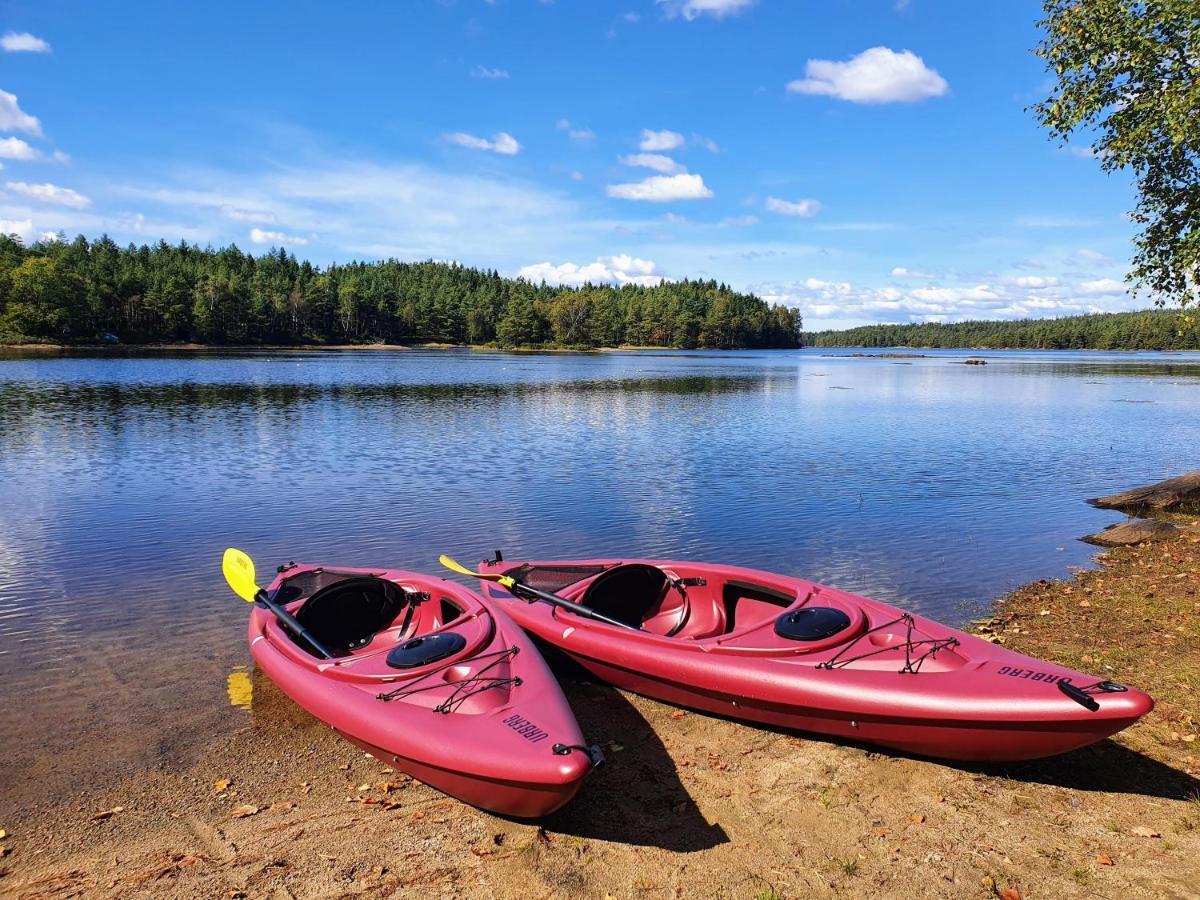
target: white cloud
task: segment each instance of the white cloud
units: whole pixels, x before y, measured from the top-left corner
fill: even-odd
[[[1034,289],[1051,287],[1057,285],[1059,280],[1056,276],[1019,276],[1012,279],[1012,283],[1020,287]]]
[[[587,128],[574,127],[568,119],[562,118],[556,124],[557,129],[567,131],[570,138],[576,140],[589,140],[595,138],[595,133],[591,130]]]
[[[19,33],[9,31],[0,38],[0,47],[6,52],[23,52],[46,53],[51,51],[50,45],[44,40],[26,32]]]
[[[662,175],[649,177],[641,182],[611,185],[607,186],[607,195],[614,198],[640,201],[663,202],[712,198],[713,194],[704,183],[702,177],[697,174],[677,174],[669,176]]]
[[[737,14],[746,10],[755,4],[756,0],[655,0],[658,4],[663,6],[666,14],[670,18],[681,17],[688,21],[692,21],[701,16],[706,15],[718,19]]]
[[[12,137],[0,139],[0,158],[18,160],[35,160],[41,157],[40,152],[24,141],[18,138]]]
[[[0,131],[19,131],[38,136],[42,135],[41,122],[35,117],[26,113],[20,109],[17,95],[0,90]]]
[[[673,174],[685,171],[685,167],[676,161],[664,155],[651,153],[639,153],[619,156],[619,161],[624,165],[632,167],[640,167],[649,168],[664,174]]]
[[[1086,295],[1093,296],[1114,295],[1125,294],[1127,289],[1125,284],[1112,278],[1099,279],[1080,282],[1079,288],[1080,292]]]
[[[749,226],[756,224],[760,221],[758,217],[753,215],[736,216],[726,217],[721,220],[722,225],[738,227]]]
[[[257,228],[250,229],[249,236],[252,243],[262,245],[266,244],[279,245],[305,245],[309,242],[307,238],[288,234],[276,231],[264,230]]]
[[[623,13],[622,18],[626,23],[635,24],[640,21],[641,15],[634,11]]]
[[[1075,255],[1082,259],[1092,263],[1111,263],[1112,261],[1109,257],[1102,253],[1089,248],[1082,248],[1076,251]]]
[[[689,222],[688,218],[673,212],[667,212],[664,217],[665,221],[671,224],[681,225]]]
[[[26,244],[31,243],[38,236],[31,219],[16,220],[0,219],[0,233],[5,235],[16,234]]]
[[[8,191],[36,201],[79,209],[85,208],[91,204],[91,200],[87,197],[72,189],[62,187],[49,183],[32,184],[24,182],[6,182],[6,187]]]
[[[444,134],[442,139],[454,144],[471,149],[489,151],[504,155],[516,155],[520,149],[520,145],[514,137],[505,132],[500,132],[494,135],[490,140],[461,132]]]
[[[716,154],[720,152],[718,144],[712,139],[702,135],[696,134],[692,134],[692,141],[712,153]]]
[[[276,222],[276,218],[273,213],[262,210],[244,209],[225,204],[221,209],[222,216],[231,221],[247,223],[261,223],[272,224]]]
[[[472,77],[488,80],[506,80],[510,78],[510,73],[506,70],[498,68],[491,68],[480,65],[476,65],[472,67],[471,73]]]
[[[584,284],[613,284],[618,285],[633,284],[647,286],[657,285],[665,279],[653,261],[637,258],[627,254],[599,257],[594,263],[579,265],[569,262],[556,265],[546,262],[524,266],[518,271],[517,276],[536,284],[544,281],[549,284],[572,286],[580,286]]]
[[[684,145],[684,138],[682,134],[668,130],[655,131],[650,129],[643,129],[639,147],[643,151],[653,152],[674,150]]]
[[[789,201],[770,196],[765,200],[765,207],[768,211],[786,216],[802,218],[810,218],[816,215],[822,207],[818,201],[811,199],[802,199],[798,201]]]
[[[808,60],[805,71],[806,77],[786,84],[788,92],[831,96],[858,103],[912,102],[943,95],[948,91],[947,82],[934,70],[926,66],[921,58],[906,49],[898,53],[886,47],[872,47],[844,62],[812,59]]]
[[[890,273],[892,277],[903,278],[926,279],[935,279],[939,277],[937,274],[925,272],[917,270],[911,270],[905,267],[894,267]]]

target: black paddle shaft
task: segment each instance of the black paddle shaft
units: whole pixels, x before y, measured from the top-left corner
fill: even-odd
[[[544,601],[568,610],[576,614],[622,628],[635,631],[640,630],[626,623],[605,616],[587,607],[550,593],[544,592],[527,586],[516,580],[511,590],[515,593],[528,595],[530,597]]]
[[[261,603],[272,612],[279,621],[295,634],[302,638],[322,657],[326,659],[334,659],[335,655],[327,649],[293,616],[268,595],[265,590],[260,590],[256,596],[255,601]]]

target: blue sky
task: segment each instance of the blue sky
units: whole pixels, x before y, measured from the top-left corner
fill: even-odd
[[[318,3],[109,4],[6,0],[0,17],[0,229],[31,239],[60,231],[138,242],[184,240],[263,251],[277,244],[317,263],[367,258],[446,259],[564,283],[712,277],[800,308],[810,329],[873,322],[1038,316],[1144,307],[1124,293],[1133,197],[1128,177],[1106,177],[1084,147],[1058,148],[1025,111],[1051,84],[1031,49],[1037,42],[1037,2],[965,3],[960,0],[635,0],[431,0],[334,6]]]

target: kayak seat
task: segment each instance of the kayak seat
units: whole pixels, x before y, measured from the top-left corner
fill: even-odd
[[[666,573],[654,566],[636,563],[614,566],[600,575],[587,587],[579,603],[603,615],[653,634],[669,637],[700,638],[722,633],[725,626],[724,610],[719,603],[710,602],[703,587],[691,586],[681,590],[673,586]]]
[[[370,643],[376,634],[390,626],[408,601],[402,589],[392,581],[372,576],[351,576],[327,585],[313,593],[295,614],[296,619],[319,641],[336,656],[346,656]]]

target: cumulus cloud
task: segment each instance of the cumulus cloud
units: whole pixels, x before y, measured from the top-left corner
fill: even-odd
[[[934,273],[930,273],[917,270],[912,270],[905,267],[894,267],[890,273],[893,277],[902,278],[927,279],[934,279],[940,277]]]
[[[297,245],[302,246],[308,244],[308,238],[292,235],[277,231],[263,230],[256,227],[249,230],[249,237],[252,243],[260,245]]]
[[[1121,282],[1111,278],[1101,278],[1101,279],[1083,281],[1079,286],[1081,292],[1090,296],[1118,295],[1126,293],[1126,285]]]
[[[651,153],[639,153],[619,156],[619,161],[624,165],[632,167],[640,167],[649,168],[664,174],[673,174],[685,171],[685,167],[673,159],[664,155]]]
[[[789,201],[770,196],[765,200],[765,207],[768,211],[787,216],[801,218],[810,218],[816,215],[822,207],[818,201],[811,199],[803,199],[796,201]]]
[[[18,96],[0,89],[0,131],[18,131],[38,136],[42,135],[41,124],[37,117],[27,114],[19,107]]]
[[[1121,283],[1111,279],[1077,282],[1054,276],[1022,276],[989,283],[954,283],[905,288],[860,286],[847,282],[809,278],[789,283],[770,283],[752,286],[763,298],[797,307],[808,321],[826,319],[845,321],[895,322],[961,321],[972,319],[1011,319],[1074,315],[1093,312],[1117,311],[1137,305],[1125,293]]]
[[[518,276],[536,284],[544,281],[549,284],[576,286],[587,284],[602,284],[655,286],[666,279],[653,261],[634,257],[627,254],[598,257],[593,263],[582,265],[568,262],[557,265],[546,262],[524,266],[517,272]]]
[[[15,32],[9,31],[0,38],[0,47],[6,52],[23,52],[46,53],[51,52],[51,47],[46,41],[27,32]]]
[[[649,152],[672,151],[684,145],[684,137],[680,133],[668,130],[655,131],[650,129],[643,129],[639,146],[640,150]]]
[[[641,182],[609,185],[606,189],[608,196],[621,199],[656,202],[703,199],[711,198],[713,194],[704,183],[700,174],[682,174],[651,176]]]
[[[272,224],[276,222],[276,218],[273,213],[261,210],[245,209],[226,204],[221,207],[221,212],[223,216],[231,221],[247,223],[261,223]]]
[[[719,19],[738,14],[750,8],[757,0],[656,0],[669,18],[681,17],[689,22],[701,16],[708,16]]]
[[[500,132],[494,135],[490,140],[462,132],[456,132],[443,135],[443,139],[448,142],[471,149],[493,152],[504,155],[516,155],[520,149],[520,144],[513,136],[505,132]]]
[[[80,209],[88,207],[92,202],[89,198],[72,189],[62,187],[49,183],[32,184],[24,182],[7,182],[6,187],[9,192],[40,202]]]
[[[0,219],[0,234],[8,235],[13,234],[17,235],[25,244],[30,243],[38,237],[32,219],[27,219],[20,220]]]
[[[499,68],[491,68],[480,65],[474,65],[471,71],[472,77],[487,80],[506,80],[510,78],[510,73],[506,70]]]
[[[556,128],[567,132],[569,137],[574,140],[589,140],[594,138],[595,134],[591,129],[573,126],[569,119],[561,118],[556,124]]]
[[[805,78],[788,82],[787,91],[794,93],[830,96],[857,103],[913,102],[944,95],[949,85],[936,71],[928,67],[920,57],[908,50],[898,52],[879,46],[868,49],[846,61],[809,59],[806,65]]]
[[[41,157],[40,152],[24,141],[18,138],[12,137],[0,139],[0,158],[18,160],[35,160]]]

